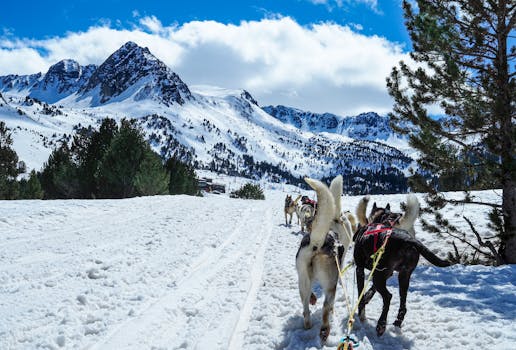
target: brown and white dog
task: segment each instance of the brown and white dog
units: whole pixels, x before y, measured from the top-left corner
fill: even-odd
[[[301,196],[300,194],[295,200],[292,200],[292,196],[291,195],[287,195],[285,199],[284,211],[285,219],[285,226],[293,224],[292,223],[292,218],[294,214],[298,215],[297,210],[297,204]],[[287,216],[290,216],[288,221]],[[298,219],[299,221],[299,216]]]
[[[338,175],[331,183],[330,188],[318,180],[308,178],[304,180],[317,192],[318,209],[312,224],[312,230],[310,234],[305,234],[296,255],[296,267],[298,275],[299,291],[303,306],[304,326],[307,329],[312,327],[309,304],[314,304],[316,300],[312,292],[312,284],[317,281],[323,289],[325,296],[320,334],[321,341],[325,342],[330,332],[329,318],[333,308],[339,273],[335,259],[335,255],[341,264],[352,240],[351,224],[345,215],[341,215],[342,177]]]
[[[401,214],[399,219],[394,227],[405,230],[413,237],[415,237],[414,223],[419,215],[420,206],[417,197],[413,194],[408,194],[407,196],[405,213]],[[387,204],[385,208],[377,207],[376,202],[374,203],[369,216],[366,216],[366,209],[370,198],[369,194],[360,200],[357,207],[356,212],[357,217],[361,226],[364,226],[370,223],[375,222],[377,218],[383,216],[388,213],[391,214],[390,204]],[[354,232],[356,232],[355,228]]]

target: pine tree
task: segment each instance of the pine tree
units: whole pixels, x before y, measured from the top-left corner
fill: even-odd
[[[18,199],[43,199],[44,193],[36,172],[35,170],[32,170],[29,176],[29,180],[25,179],[20,180],[19,187],[19,194]]]
[[[17,197],[18,187],[16,180],[18,173],[17,165],[18,161],[18,157],[16,153],[12,148],[12,140],[10,132],[3,121],[0,121],[0,199],[14,199]]]
[[[79,167],[79,180],[81,188],[81,194],[83,198],[95,198],[98,194],[96,175],[97,174],[100,162],[106,152],[109,148],[112,140],[118,131],[118,127],[116,121],[109,118],[103,119],[99,130],[93,130],[92,127],[79,129],[74,137],[74,140],[71,149]]]
[[[123,119],[119,131],[113,138],[108,149],[100,162],[96,176],[99,192],[99,196],[103,198],[124,198],[136,196],[135,185],[135,178],[145,155],[144,153],[146,144],[142,131],[135,126],[133,121]]]
[[[60,147],[54,150],[45,164],[43,170],[40,175],[39,179],[45,195],[45,199],[61,199],[80,198],[80,185],[78,179],[78,170],[77,165],[73,162],[71,153],[66,143],[63,143]]]
[[[152,150],[147,143],[145,146],[143,159],[134,180],[136,193],[141,196],[157,195],[168,193],[168,183],[169,177],[158,154],[152,151]]]
[[[196,195],[198,192],[198,182],[194,168],[187,164],[182,162],[178,158],[173,157],[166,162],[165,166],[170,175],[169,182],[169,194],[181,194]]]
[[[413,43],[412,59],[419,64],[411,66],[404,62],[394,68],[387,82],[388,89],[395,102],[390,125],[399,132],[410,135],[410,144],[422,153],[418,163],[425,174],[441,177],[441,185],[461,186],[465,190],[501,187],[503,192],[501,205],[494,203],[480,203],[493,210],[490,215],[498,224],[500,244],[498,251],[483,252],[494,260],[497,256],[507,263],[516,263],[516,159],[515,155],[516,133],[515,123],[516,87],[514,64],[516,53],[514,45],[514,31],[516,20],[516,5],[514,0],[483,1],[479,0],[418,0],[416,8],[410,4],[415,2],[404,0],[403,5],[406,24]],[[438,210],[448,203],[439,192],[439,183],[418,176],[420,186],[430,193],[429,203],[436,212],[437,221],[449,230],[451,226],[439,216]],[[437,120],[428,113],[429,106],[439,106],[447,117]],[[454,203],[471,203],[471,198],[468,193],[464,199]],[[432,226],[432,230],[440,230],[439,226]]]
[[[241,188],[230,193],[230,197],[233,198],[254,199],[259,200],[264,200],[265,198],[262,188],[259,185],[248,183],[244,185]]]

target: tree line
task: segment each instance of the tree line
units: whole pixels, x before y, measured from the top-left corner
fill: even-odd
[[[194,195],[198,193],[196,174],[193,167],[173,157],[163,162],[159,155],[152,150],[145,138],[144,132],[139,128],[134,120],[123,119],[119,126],[114,119],[106,118],[96,130],[90,126],[77,129],[71,143],[62,142],[60,146],[53,150],[40,172],[32,171],[27,178],[17,179],[20,172],[18,168],[18,156],[12,148],[12,138],[4,122],[0,122],[0,199],[70,199],[123,198],[163,194],[185,194]]]
[[[467,243],[472,249],[468,256],[455,250],[455,261],[481,261],[498,265],[505,263],[516,264],[516,50],[516,5],[514,0],[483,1],[477,0],[403,0],[405,23],[413,45],[410,57],[417,65],[401,61],[393,70],[387,80],[388,91],[394,100],[394,108],[390,115],[392,128],[400,133],[409,135],[410,145],[419,151],[418,165],[421,173],[411,179],[412,189],[427,193],[427,210],[434,215],[434,223],[423,221],[423,226],[428,230],[446,235]],[[467,209],[469,204],[483,205],[491,223],[482,236],[491,238],[482,239],[473,214],[464,209],[465,231],[442,218],[442,210],[447,205],[464,205]],[[501,188],[500,200],[491,202],[475,199],[469,191],[486,188]],[[461,189],[465,196],[460,199],[448,199],[441,191]],[[439,106],[445,118],[438,120],[428,111]]]

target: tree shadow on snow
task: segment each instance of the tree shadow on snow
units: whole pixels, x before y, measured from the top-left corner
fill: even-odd
[[[473,312],[481,316],[485,320],[493,321],[502,318],[509,320],[516,320],[516,299],[514,291],[515,283],[514,274],[514,268],[508,266],[495,268],[480,266],[468,267],[458,265],[447,268],[437,268],[429,266],[419,266],[412,275],[410,291],[416,291],[422,294],[434,297],[435,302],[439,305],[446,308],[454,308],[464,312]]]

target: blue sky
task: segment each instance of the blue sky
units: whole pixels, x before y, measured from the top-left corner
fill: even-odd
[[[342,1],[340,5],[338,1],[312,0],[273,0],[251,1],[246,0],[230,1],[206,0],[160,1],[153,0],[141,1],[108,0],[66,0],[62,1],[8,1],[1,5],[0,22],[3,28],[9,30],[17,37],[42,38],[61,35],[67,31],[82,31],[93,25],[109,23],[115,27],[131,27],[137,16],[155,16],[165,25],[176,23],[180,24],[196,20],[214,20],[219,22],[237,24],[242,20],[259,20],[266,16],[277,15],[290,16],[303,25],[327,21],[331,21],[340,24],[360,25],[363,33],[383,36],[391,41],[406,42],[409,46],[409,39],[403,23],[401,0],[373,1]]]
[[[346,115],[373,110],[382,113],[390,110],[392,102],[385,89],[385,78],[400,59],[406,60],[410,42],[403,23],[401,0],[328,0],[198,1],[188,0],[178,1],[71,0],[65,1],[9,1],[3,3],[0,18],[0,74],[27,74],[47,70],[50,65],[63,58],[74,58],[81,64],[99,64],[128,39],[148,48],[175,71],[190,85],[208,84],[234,89],[248,89],[261,104],[283,104],[317,112],[330,112]]]

